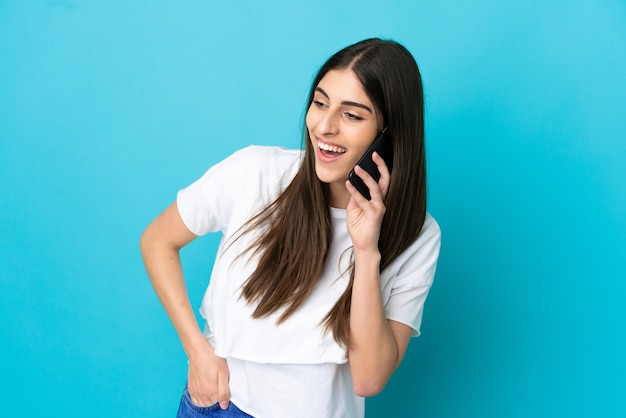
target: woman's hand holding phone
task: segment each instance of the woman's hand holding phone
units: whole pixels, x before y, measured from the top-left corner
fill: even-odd
[[[376,162],[373,159],[373,154],[376,153],[383,159],[388,169],[388,173],[392,171],[394,157],[393,148],[388,127],[384,127],[378,135],[356,164],[371,176],[377,183],[381,174]],[[371,198],[370,191],[363,178],[354,169],[347,175],[350,182],[368,201]]]
[[[381,175],[377,182],[371,175],[358,165],[354,169],[355,174],[359,176],[367,187],[370,193],[370,198],[369,200],[359,192],[350,181],[346,181],[346,186],[351,195],[347,208],[347,225],[355,251],[363,251],[365,252],[378,251],[378,242],[382,221],[386,208],[384,201],[388,191],[390,180],[390,172],[383,158],[376,151],[372,155],[372,160]]]

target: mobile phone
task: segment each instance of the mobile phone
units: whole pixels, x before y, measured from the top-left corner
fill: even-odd
[[[380,178],[380,173],[375,163],[373,162],[372,157],[373,152],[377,152],[384,160],[390,172],[391,172],[393,165],[393,145],[389,137],[389,132],[388,127],[385,127],[379,134],[368,149],[356,164],[363,168],[377,182]],[[353,168],[347,177],[352,184],[367,200],[371,200],[371,195],[369,189],[362,179],[355,173]]]

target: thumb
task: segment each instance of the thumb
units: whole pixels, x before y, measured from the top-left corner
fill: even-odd
[[[220,408],[224,410],[228,409],[230,402],[229,376],[229,372],[227,367],[224,363],[224,367],[218,373],[218,396]]]

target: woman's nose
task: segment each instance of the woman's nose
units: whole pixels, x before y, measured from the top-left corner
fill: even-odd
[[[337,134],[339,125],[338,115],[331,111],[324,112],[319,124],[320,130],[323,134]]]

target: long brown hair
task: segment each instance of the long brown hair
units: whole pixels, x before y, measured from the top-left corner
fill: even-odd
[[[314,90],[327,72],[332,70],[351,69],[360,80],[368,97],[382,113],[385,125],[389,128],[394,150],[394,166],[385,203],[387,209],[382,222],[379,244],[382,271],[416,239],[422,228],[426,214],[426,175],[424,141],[424,112],[421,76],[415,60],[403,46],[393,41],[377,39],[368,39],[347,47],[333,55],[320,69],[312,84],[306,109],[312,104]],[[318,179],[315,172],[314,151],[305,125],[303,126],[305,153],[301,167],[290,184],[275,201],[245,224],[243,234],[263,226],[266,230],[247,250],[260,257],[256,269],[243,285],[242,296],[250,303],[257,303],[252,317],[260,318],[284,309],[277,323],[290,316],[310,295],[322,272],[332,237],[328,185]],[[349,347],[349,320],[354,269],[351,265],[349,286],[321,322],[332,332],[335,340],[345,347]]]

